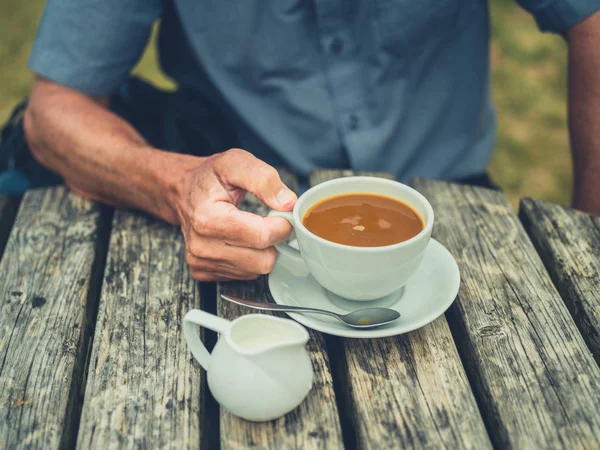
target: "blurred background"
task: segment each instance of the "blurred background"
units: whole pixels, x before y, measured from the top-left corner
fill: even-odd
[[[504,189],[512,204],[516,206],[520,197],[529,196],[567,205],[569,201],[572,175],[566,121],[566,44],[560,37],[539,32],[531,16],[518,7],[514,0],[490,0],[493,38],[492,45],[493,95],[497,109],[499,124],[499,136],[491,170],[494,180]],[[42,11],[45,0],[1,0],[0,5],[0,123],[4,123],[15,104],[28,94],[33,75],[26,69],[26,63]],[[161,73],[157,65],[154,48],[152,41],[135,71],[162,87],[169,88],[174,87]]]

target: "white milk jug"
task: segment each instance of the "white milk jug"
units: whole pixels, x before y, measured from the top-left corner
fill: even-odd
[[[312,387],[313,371],[309,354],[305,347],[309,337],[307,331],[294,321],[263,314],[251,314],[240,317],[232,322],[200,310],[191,310],[185,316],[183,322],[183,331],[191,352],[206,371],[209,389],[220,405],[236,415],[251,421],[265,421],[277,418],[296,408],[306,396]],[[199,338],[196,325],[205,327],[220,333],[218,341],[211,355]]]

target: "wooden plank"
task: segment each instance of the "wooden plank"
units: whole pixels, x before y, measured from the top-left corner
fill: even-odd
[[[600,217],[591,216],[572,209],[567,209],[555,204],[527,199],[521,201],[519,214],[522,222],[556,286],[598,363],[600,364]]]
[[[81,391],[87,347],[93,326],[99,285],[105,253],[109,219],[106,208],[69,193],[64,187],[31,191],[24,196],[0,266],[0,447],[54,449],[73,446],[80,409]]]
[[[124,211],[117,211],[114,218],[89,369],[88,379],[77,444],[77,448],[175,448],[198,448],[201,440],[201,417],[203,406],[204,375],[187,348],[181,329],[182,318],[188,310],[200,307],[200,295],[186,263],[184,240],[176,228],[145,216]]]
[[[17,197],[4,195],[0,195],[0,260],[1,258],[13,224],[16,215],[18,203]]]
[[[406,448],[467,448],[478,449],[492,448],[445,318],[443,316],[421,329],[404,335],[381,339],[348,339],[328,338],[331,358],[339,377],[334,380],[346,386],[343,400],[344,410],[351,412],[351,418],[360,448],[371,449]],[[311,177],[311,186],[336,177],[336,171],[315,171]],[[355,175],[382,175],[362,172]]]
[[[362,176],[368,176],[389,179],[395,179],[394,175],[388,172],[358,172],[351,170],[347,170],[321,169],[313,172],[310,177],[309,184],[312,186],[331,179],[355,176],[361,175]]]
[[[600,448],[600,371],[549,277],[518,219],[501,192],[434,181],[418,180],[414,184],[430,201],[436,214],[434,234],[454,255],[461,269],[462,282],[458,298],[450,314],[450,323],[469,376],[474,384],[481,409],[495,445],[504,448]]]
[[[237,449],[255,447],[281,450],[290,449],[343,449],[343,442],[329,362],[323,336],[309,329],[310,339],[308,347],[311,357],[315,374],[313,388],[306,399],[299,407],[282,418],[268,423],[252,423],[238,418],[221,408],[221,449]],[[218,283],[218,292],[258,301],[267,301],[266,276],[255,281]],[[219,295],[217,299],[217,311],[220,316],[231,320],[245,314],[258,312],[222,300]],[[265,216],[268,212],[268,208],[253,196],[248,195],[239,208]],[[284,182],[292,189],[297,190],[296,178],[288,172],[281,171],[280,174]]]

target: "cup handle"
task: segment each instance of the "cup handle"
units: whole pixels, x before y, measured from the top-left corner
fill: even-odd
[[[182,326],[184,335],[191,352],[203,368],[208,372],[210,360],[210,354],[200,339],[195,325],[199,325],[208,328],[219,333],[223,333],[229,329],[231,322],[211,314],[204,311],[194,309],[189,311],[184,317]]]
[[[301,259],[301,252],[297,249],[290,246],[287,242],[283,242],[275,245],[275,247],[279,253],[294,259]],[[286,220],[290,223],[292,227],[295,227],[295,223],[294,218],[292,212],[286,212],[271,210],[268,215],[270,217],[280,217]]]

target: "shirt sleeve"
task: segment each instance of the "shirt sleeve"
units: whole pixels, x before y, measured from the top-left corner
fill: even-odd
[[[162,12],[162,0],[48,0],[39,26],[37,35],[27,64],[34,72],[57,83],[91,95],[108,96],[114,93],[124,81],[141,56],[147,43],[152,25]]]
[[[563,34],[573,26],[580,22],[593,13],[600,10],[600,0],[517,0],[520,5],[534,16],[539,28],[543,31],[553,32],[559,34]]]

